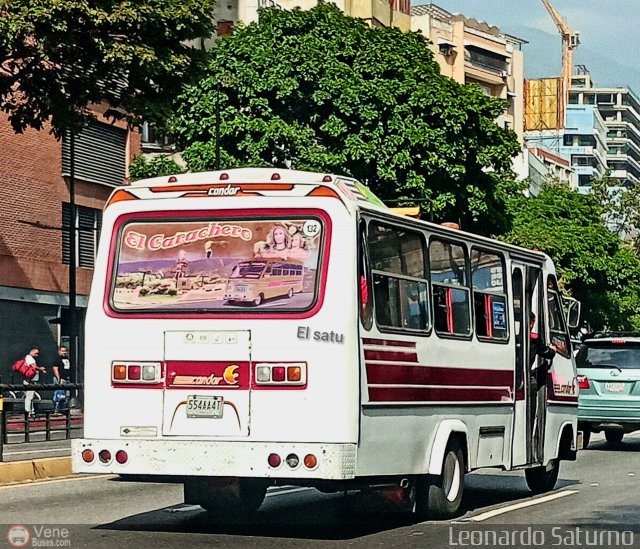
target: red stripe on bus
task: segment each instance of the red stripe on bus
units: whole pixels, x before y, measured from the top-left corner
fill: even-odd
[[[387,388],[369,387],[369,394],[370,402],[512,402],[511,394],[509,389],[495,388],[405,388],[395,387]]]
[[[375,339],[363,338],[362,341],[365,345],[390,346],[397,347],[408,347],[416,349],[416,342],[393,340],[387,340]]]
[[[391,351],[381,351],[364,349],[365,360],[386,360],[402,362],[418,362],[417,352]]]
[[[502,387],[513,388],[514,380],[514,372],[510,370],[496,370],[423,366],[419,365],[413,366],[408,366],[392,364],[374,364],[366,363],[367,380],[369,384],[407,384],[430,385],[473,386]]]

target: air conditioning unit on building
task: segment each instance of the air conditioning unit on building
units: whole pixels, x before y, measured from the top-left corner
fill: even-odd
[[[445,57],[451,57],[455,52],[455,47],[449,44],[440,44],[439,47],[439,53]]]

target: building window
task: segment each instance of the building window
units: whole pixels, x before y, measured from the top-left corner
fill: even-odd
[[[108,124],[93,122],[74,137],[74,178],[89,182],[114,186],[122,184],[126,176],[127,164],[127,131]],[[70,138],[66,136],[62,141],[62,176],[71,176],[71,155]]]
[[[102,214],[101,210],[76,205],[76,218],[74,223],[76,230],[76,267],[90,268],[94,267],[98,241],[101,228],[101,222]],[[67,203],[62,203],[62,260],[63,264],[70,265],[70,237],[69,233],[70,221],[70,205]]]

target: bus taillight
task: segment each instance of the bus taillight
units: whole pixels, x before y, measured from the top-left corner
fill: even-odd
[[[122,465],[126,463],[128,459],[128,456],[126,452],[122,450],[120,450],[116,452],[115,458],[117,463]]]
[[[306,363],[257,363],[255,373],[256,384],[263,386],[302,386],[306,385],[307,377]]]
[[[82,458],[85,463],[90,463],[94,460],[95,456],[93,451],[90,449],[86,449],[82,451]]]
[[[159,384],[162,379],[162,363],[158,362],[134,362],[114,361],[112,364],[112,381],[116,384],[139,384],[144,385]]]

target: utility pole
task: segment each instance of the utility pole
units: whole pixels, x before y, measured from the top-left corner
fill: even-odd
[[[79,383],[78,374],[78,355],[79,349],[78,340],[77,317],[76,298],[77,294],[76,277],[76,243],[77,239],[76,224],[75,179],[75,134],[69,131],[70,148],[69,205],[69,243],[70,247],[69,260],[69,329],[70,347],[69,352],[75,383]]]

